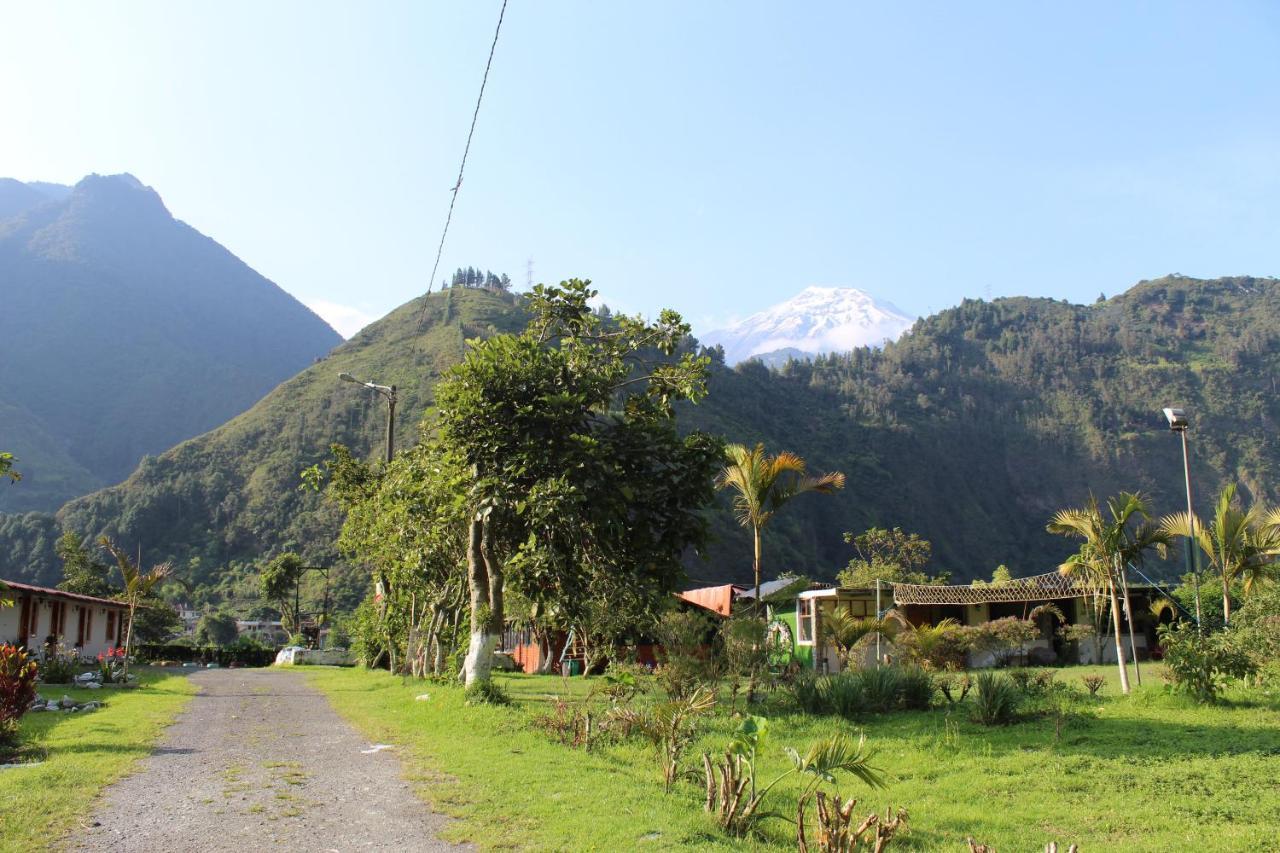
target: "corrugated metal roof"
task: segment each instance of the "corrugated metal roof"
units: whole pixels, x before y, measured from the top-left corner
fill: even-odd
[[[75,593],[68,592],[52,588],[41,587],[4,579],[0,579],[2,583],[12,590],[31,593],[43,596],[103,605],[126,609],[128,605],[120,601]]]

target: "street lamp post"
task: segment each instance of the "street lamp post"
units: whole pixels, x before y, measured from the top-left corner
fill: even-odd
[[[387,464],[391,462],[394,454],[394,422],[397,399],[397,390],[395,385],[387,386],[377,384],[371,381],[362,381],[348,373],[344,372],[339,374],[339,380],[355,383],[373,390],[385,398],[388,404],[388,416],[386,432],[386,447],[385,456]]]
[[[1163,410],[1172,432],[1180,433],[1184,463],[1184,475],[1186,488],[1189,535],[1186,540],[1185,555],[1186,565],[1193,578],[1194,587],[1197,630],[1202,632],[1202,622],[1200,584],[1198,569],[1198,561],[1195,526],[1196,522],[1193,506],[1189,464],[1189,457],[1187,433],[1189,426],[1189,421],[1183,408],[1166,408]]]

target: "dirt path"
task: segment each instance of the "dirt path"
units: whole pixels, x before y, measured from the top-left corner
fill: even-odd
[[[270,849],[297,851],[404,850],[458,850],[434,838],[445,819],[417,800],[402,777],[394,749],[376,749],[339,718],[322,695],[308,686],[302,673],[267,669],[203,671],[191,677],[201,690],[138,772],[111,787],[87,822],[90,826],[71,839],[72,850],[172,851],[208,851]]]

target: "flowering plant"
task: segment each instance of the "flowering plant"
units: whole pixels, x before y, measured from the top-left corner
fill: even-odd
[[[123,647],[109,648],[97,656],[98,666],[101,683],[111,683],[123,680],[123,667],[125,652]]]

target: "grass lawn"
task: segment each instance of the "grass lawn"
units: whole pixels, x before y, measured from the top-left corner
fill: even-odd
[[[47,849],[91,812],[98,792],[128,772],[138,760],[148,755],[159,736],[196,691],[185,677],[140,668],[141,688],[130,690],[107,689],[95,690],[74,689],[67,685],[40,685],[40,695],[50,697],[70,696],[78,702],[103,701],[106,706],[91,712],[62,713],[58,712],[30,713],[23,717],[20,726],[23,750],[42,753],[43,764],[0,769],[0,851]]]
[[[1276,849],[1280,835],[1280,791],[1275,782],[1280,759],[1280,706],[1234,694],[1232,704],[1204,708],[1166,692],[1153,667],[1144,667],[1144,686],[1129,697],[1119,696],[1115,667],[1078,667],[1057,671],[1059,679],[1078,685],[1081,674],[1105,674],[1109,681],[1091,716],[1068,724],[1057,741],[1053,719],[1039,718],[996,729],[970,723],[967,708],[871,716],[854,724],[832,717],[809,717],[792,712],[784,692],[772,695],[761,710],[773,724],[759,776],[767,781],[787,767],[783,745],[803,750],[810,741],[838,730],[865,731],[877,765],[891,777],[887,790],[871,790],[848,778],[839,783],[843,794],[860,798],[859,813],[904,805],[910,813],[911,832],[895,839],[892,849],[962,851],[969,835],[1002,851],[1041,850],[1049,840],[1079,843],[1084,851],[1167,850],[1231,851]],[[669,796],[663,793],[657,760],[648,744],[624,742],[586,752],[559,745],[528,726],[530,716],[550,710],[556,697],[580,697],[591,682],[550,676],[500,676],[500,683],[516,701],[506,708],[464,707],[460,689],[359,670],[316,668],[308,676],[368,738],[399,745],[421,794],[439,810],[458,818],[446,836],[488,848],[567,849],[794,849],[794,825],[778,818],[766,820],[761,838],[732,841],[702,812],[702,785],[680,782]],[[703,750],[721,751],[736,722],[725,712],[708,720],[705,734],[684,762],[692,767]],[[764,809],[793,816],[798,785],[781,784]]]

